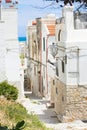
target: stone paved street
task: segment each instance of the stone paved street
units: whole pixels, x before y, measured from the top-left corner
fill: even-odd
[[[49,109],[46,107],[46,103],[49,102],[45,99],[39,99],[31,94],[30,94],[29,98],[26,98],[19,101],[25,108],[26,106],[26,110],[27,109],[29,113],[35,113],[39,118],[47,127],[52,128],[54,129],[52,130],[87,130],[87,123],[83,123],[83,122],[79,120],[67,123],[59,123],[58,118],[57,120],[56,112],[55,114],[54,109],[50,108]]]

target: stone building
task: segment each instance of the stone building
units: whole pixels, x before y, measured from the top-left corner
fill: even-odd
[[[27,39],[28,45],[29,54],[28,58],[29,56],[28,62],[29,60],[29,68],[28,66],[29,73],[30,83],[32,91],[35,95],[40,96],[42,97],[47,95],[48,93],[48,79],[47,68],[48,52],[48,48],[49,44],[53,44],[51,43],[55,41],[54,33],[55,23],[56,18],[53,14],[49,14],[49,15],[43,18],[36,18],[36,22],[33,21],[31,26],[30,24],[27,29],[27,37],[28,41]]]
[[[27,39],[28,53],[28,58],[27,56],[28,60],[28,74],[29,84],[30,90],[31,90],[33,94],[38,95],[38,75],[37,71],[38,67],[38,50],[37,46],[36,31],[36,21],[32,21],[32,23],[28,25],[27,30]]]
[[[38,59],[39,63],[38,70],[40,72],[39,75],[39,91],[42,96],[47,96],[48,94],[48,88],[49,90],[48,85],[48,76],[47,67],[48,53],[48,49],[50,44],[55,41],[54,35],[55,34],[51,35],[53,32],[50,33],[50,28],[51,26],[51,30],[53,26],[53,30],[54,32],[56,18],[54,14],[50,14],[42,18],[38,18],[36,19],[37,25],[37,37],[38,53]]]
[[[58,76],[55,77],[56,84],[55,87],[55,110],[58,116],[59,120],[64,121],[67,119],[69,119],[68,121],[73,119],[77,119],[86,120],[87,118],[87,75],[87,32],[87,13],[81,13],[81,15],[77,14],[79,13],[74,13],[73,8],[74,7],[66,6],[65,6],[62,11],[62,17],[56,20],[56,38],[58,49],[58,54],[56,57],[58,60]]]

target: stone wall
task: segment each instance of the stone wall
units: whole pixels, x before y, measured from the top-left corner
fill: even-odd
[[[61,121],[63,116],[64,114],[65,116],[66,108],[66,90],[65,85],[56,78],[55,91],[55,111],[57,114],[59,120]]]
[[[87,87],[85,86],[68,86],[67,89],[67,103],[66,107],[67,105],[66,110],[66,116],[70,117],[71,118],[76,119],[87,120]]]
[[[51,101],[50,99],[51,104],[54,104],[55,100],[55,81],[52,77],[51,79]]]
[[[83,120],[87,120],[87,86],[67,86],[57,79],[56,78],[55,93],[55,111],[57,114],[58,119],[63,122],[73,121],[74,120],[78,119]]]

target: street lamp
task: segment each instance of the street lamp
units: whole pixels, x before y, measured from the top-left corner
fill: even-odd
[[[51,55],[55,58],[57,59],[58,57],[61,61],[60,57],[59,57],[55,56],[58,54],[58,50],[60,50],[64,52],[65,52],[66,48],[62,47],[63,46],[59,46],[55,43],[51,43],[53,44],[49,46]],[[60,56],[63,57],[63,61],[64,59],[67,64],[67,55],[63,56]]]
[[[51,55],[55,58],[56,54],[57,56],[58,50],[58,46],[54,43],[51,44],[53,45],[49,45]]]

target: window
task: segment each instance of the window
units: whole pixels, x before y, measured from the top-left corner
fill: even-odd
[[[58,70],[58,66],[56,66],[56,75],[59,76]]]
[[[43,37],[43,51],[45,51],[45,37]]]
[[[60,38],[61,30],[59,30],[58,37],[58,41],[60,41]]]
[[[53,80],[53,85],[55,85],[55,80]]]
[[[36,67],[34,65],[34,75],[36,75]]]
[[[64,61],[62,61],[62,71],[64,74]]]
[[[59,76],[58,65],[58,61],[56,61],[56,75]]]
[[[56,94],[58,94],[58,88],[56,88]]]
[[[62,101],[64,101],[64,96],[62,96]]]

